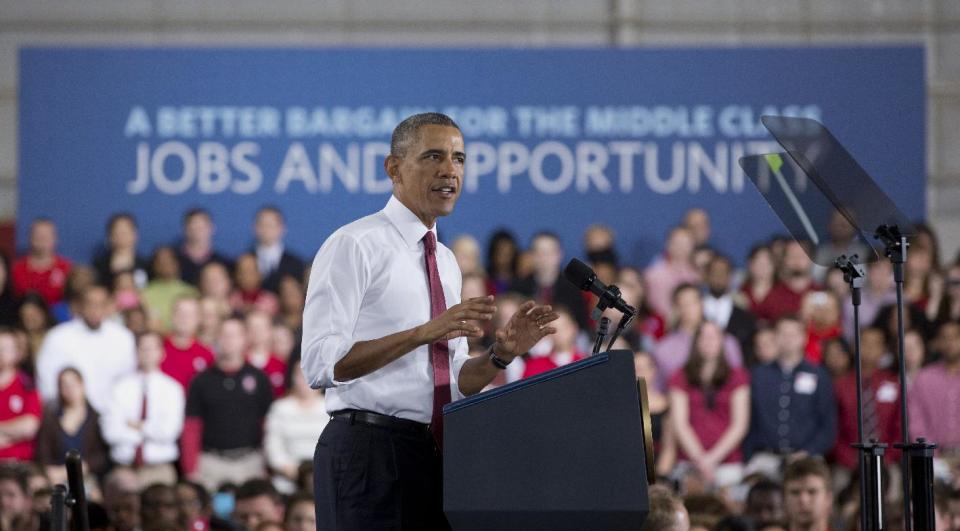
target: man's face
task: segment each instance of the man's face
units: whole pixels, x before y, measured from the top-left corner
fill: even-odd
[[[540,271],[554,271],[558,269],[562,260],[563,254],[559,242],[551,236],[540,235],[531,244],[531,248],[535,270]]]
[[[692,233],[685,228],[676,228],[670,234],[667,243],[666,251],[670,258],[675,261],[690,261],[695,247],[695,242]]]
[[[782,493],[776,490],[759,490],[751,495],[747,501],[746,514],[754,519],[759,525],[766,524],[770,524],[782,522],[783,518],[783,497]]]
[[[777,326],[777,342],[780,353],[789,355],[803,352],[807,339],[806,331],[802,323],[794,320],[783,320]]]
[[[99,288],[91,288],[84,294],[80,312],[82,318],[90,329],[98,329],[109,311],[109,298],[105,289]]]
[[[409,143],[402,157],[389,156],[384,164],[387,172],[394,184],[394,193],[421,221],[432,226],[437,217],[445,216],[451,214],[462,189],[465,155],[463,138],[459,130],[453,127],[438,125],[426,125],[419,128],[413,141]]]
[[[793,480],[785,484],[785,509],[787,520],[793,527],[805,528],[820,522],[824,522],[829,518],[832,502],[832,496],[823,478],[815,475],[812,475]]]
[[[250,498],[237,500],[233,518],[248,529],[256,529],[258,525],[264,522],[279,522],[283,520],[282,510],[278,505],[271,500],[269,496],[262,495]]]
[[[803,248],[802,245],[794,241],[788,243],[785,251],[784,262],[784,266],[785,274],[790,277],[803,277],[809,275],[812,263]]]
[[[144,522],[161,522],[172,525],[178,524],[178,506],[175,492],[173,488],[157,489],[147,493],[147,495],[142,496],[141,514]]]
[[[193,243],[209,243],[212,238],[214,230],[212,221],[205,213],[196,213],[186,220],[184,227],[184,236],[187,241]]]
[[[140,527],[140,503],[139,496],[135,493],[124,493],[109,499],[105,500],[107,506],[106,508],[116,531],[131,531]]]
[[[228,361],[238,361],[243,359],[247,345],[247,340],[245,326],[242,322],[235,320],[228,320],[222,324],[218,339],[218,359],[224,359]]]
[[[255,234],[258,244],[263,245],[272,245],[278,242],[283,237],[284,231],[284,223],[279,214],[270,210],[264,210],[257,215],[255,221]]]
[[[30,230],[29,239],[29,247],[34,254],[50,254],[54,253],[57,242],[57,235],[55,226],[52,223],[44,221],[35,223]]]
[[[715,296],[719,296],[725,293],[729,289],[731,272],[729,263],[724,260],[717,259],[710,262],[706,272],[706,283],[711,293]]]

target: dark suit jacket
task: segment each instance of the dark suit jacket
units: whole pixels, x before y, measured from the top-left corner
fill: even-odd
[[[756,318],[749,312],[734,305],[733,309],[726,327],[726,332],[733,336],[739,343],[743,354],[745,363],[751,366],[756,362],[753,343],[753,339],[757,329],[757,325]]]
[[[284,276],[292,276],[303,285],[305,263],[302,259],[285,249],[279,262],[277,268],[269,272],[261,272],[263,275],[262,287],[267,290],[274,293],[278,293],[280,281]],[[255,255],[255,250],[252,251]]]

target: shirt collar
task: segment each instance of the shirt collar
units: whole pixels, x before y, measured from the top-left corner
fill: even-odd
[[[387,204],[382,211],[384,214],[400,233],[406,245],[411,248],[417,247],[420,241],[428,230],[426,228],[419,218],[392,194]],[[436,224],[430,230],[436,237]]]

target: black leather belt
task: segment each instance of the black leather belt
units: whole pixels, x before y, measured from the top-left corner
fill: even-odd
[[[362,410],[342,410],[331,413],[331,418],[337,420],[342,420],[352,424],[357,423],[362,423],[382,427],[399,431],[407,431],[419,434],[429,433],[429,425],[410,420]]]

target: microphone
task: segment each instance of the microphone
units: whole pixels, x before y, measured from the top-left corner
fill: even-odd
[[[612,307],[620,311],[626,316],[632,316],[636,315],[636,310],[625,302],[620,295],[620,290],[615,285],[607,286],[597,279],[596,273],[587,265],[574,257],[567,265],[564,270],[564,276],[581,290],[589,291],[598,296],[599,300],[594,313],[594,320],[599,319],[600,315],[605,308]]]

